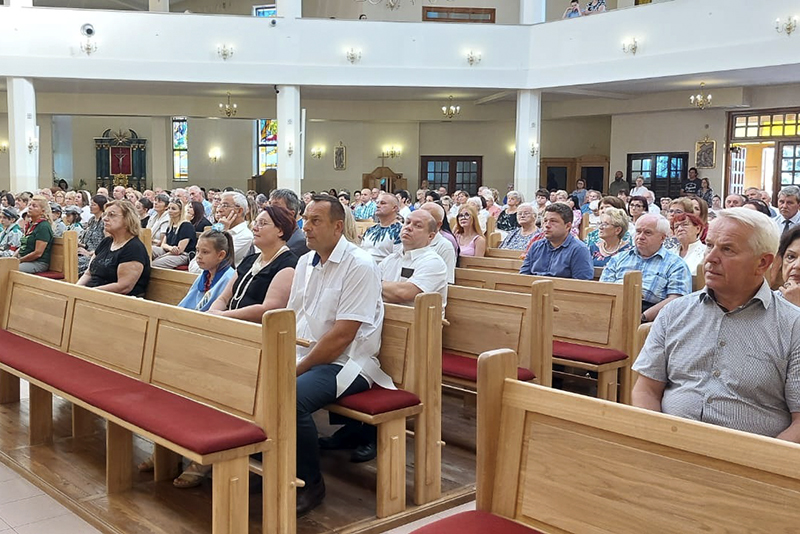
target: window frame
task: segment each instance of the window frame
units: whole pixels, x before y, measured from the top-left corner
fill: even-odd
[[[483,156],[465,156],[440,155],[438,156],[420,156],[420,182],[424,180],[428,180],[430,190],[435,190],[439,187],[441,183],[429,178],[427,167],[429,162],[448,162],[448,182],[447,186],[448,194],[452,194],[455,190],[460,189],[456,185],[456,179],[458,172],[458,162],[465,162],[476,163],[477,184],[475,186],[475,191],[469,194],[472,196],[477,193],[477,189],[483,185],[482,175],[483,161]]]
[[[423,6],[422,17],[423,22],[460,23],[468,23],[491,24],[496,23],[496,9],[494,8],[453,7]],[[465,19],[443,18],[429,18],[428,14],[432,12],[439,12],[453,14],[478,15],[489,15],[489,20],[484,20],[467,18]]]
[[[172,157],[172,164],[173,168],[172,179],[173,182],[189,182],[189,164],[188,141],[188,117],[177,116],[172,118],[171,125]],[[186,123],[186,146],[183,148],[176,148],[175,143],[175,125],[180,122]],[[176,155],[184,153],[186,162],[186,171],[185,175],[180,174],[178,169],[176,169]]]

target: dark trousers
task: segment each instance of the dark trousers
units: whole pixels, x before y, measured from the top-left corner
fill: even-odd
[[[340,365],[328,364],[315,366],[308,371],[297,377],[297,384],[296,388],[297,404],[296,424],[297,430],[297,477],[311,484],[317,483],[321,478],[317,428],[312,417],[313,413],[336,400],[336,376],[343,369]],[[365,391],[369,388],[368,381],[359,375],[347,389],[341,397]]]

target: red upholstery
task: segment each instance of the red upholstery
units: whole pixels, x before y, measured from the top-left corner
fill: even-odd
[[[541,534],[541,532],[511,520],[482,511],[467,511],[444,518],[415,530],[410,534]]]
[[[64,273],[55,271],[43,271],[45,272],[35,273],[36,275],[47,278],[57,280],[64,280]]]
[[[553,357],[555,357],[587,363],[599,365],[623,360],[628,357],[625,353],[612,349],[607,349],[583,345],[560,341],[553,341]]]
[[[264,430],[252,423],[132,378],[69,355],[0,329],[0,362],[133,424],[199,454],[206,454],[264,441],[266,437]]]
[[[174,270],[184,271],[188,271],[188,265],[180,265],[176,267],[175,266]]]
[[[442,351],[442,372],[443,376],[448,376],[477,382],[477,358],[473,358]],[[535,374],[528,369],[519,366],[518,371],[518,380],[525,381],[530,381],[535,378]]]
[[[374,384],[371,389],[339,399],[336,404],[346,408],[354,410],[371,415],[375,415],[417,405],[421,403],[420,399],[414,394],[410,392],[402,390],[388,390]]]

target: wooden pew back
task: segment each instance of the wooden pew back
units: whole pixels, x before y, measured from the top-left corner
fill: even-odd
[[[518,274],[523,263],[523,259],[516,259],[492,257],[480,257],[460,256],[458,260],[458,266],[464,268],[479,269],[489,271],[494,271]]]
[[[139,234],[139,238],[145,246],[147,250],[149,258],[152,258],[152,250],[153,246],[152,241],[152,229],[148,228],[142,228]]]
[[[62,238],[54,238],[51,247],[51,252],[50,263],[48,271],[60,272],[64,274],[64,281],[71,283],[77,283],[78,279],[78,262],[77,255],[78,245],[77,232],[73,230],[64,231]]]
[[[485,258],[502,258],[506,259],[519,260],[525,251],[523,250],[504,249],[496,248],[486,248]]]
[[[189,289],[196,279],[198,275],[187,271],[181,271],[152,267],[149,282],[145,295],[145,299],[148,300],[173,305],[177,305],[187,294]]]
[[[516,356],[505,350],[482,355],[479,363],[477,508],[524,524],[541,531],[562,533],[611,532],[618,534],[639,534],[643,532],[742,532],[766,534],[796,531],[800,496],[800,445],[551,389],[513,380]]]

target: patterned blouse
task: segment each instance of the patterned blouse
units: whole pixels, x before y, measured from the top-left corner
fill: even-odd
[[[511,231],[502,242],[499,247],[501,249],[522,250],[526,250],[531,239],[539,232],[537,230],[528,235],[523,235],[521,226]]]
[[[93,252],[99,244],[105,237],[104,232],[104,225],[102,219],[97,219],[93,218],[83,230],[82,234],[79,237],[79,241],[80,245],[90,252]]]
[[[632,246],[630,242],[622,242],[617,250],[612,253],[609,253],[605,250],[603,241],[599,239],[593,243],[589,247],[590,252],[594,267],[604,267],[612,257],[619,253],[630,249]]]
[[[507,210],[503,210],[500,214],[497,219],[496,226],[497,230],[508,231],[514,230],[514,229],[519,227],[517,216],[516,212],[510,214]]]

